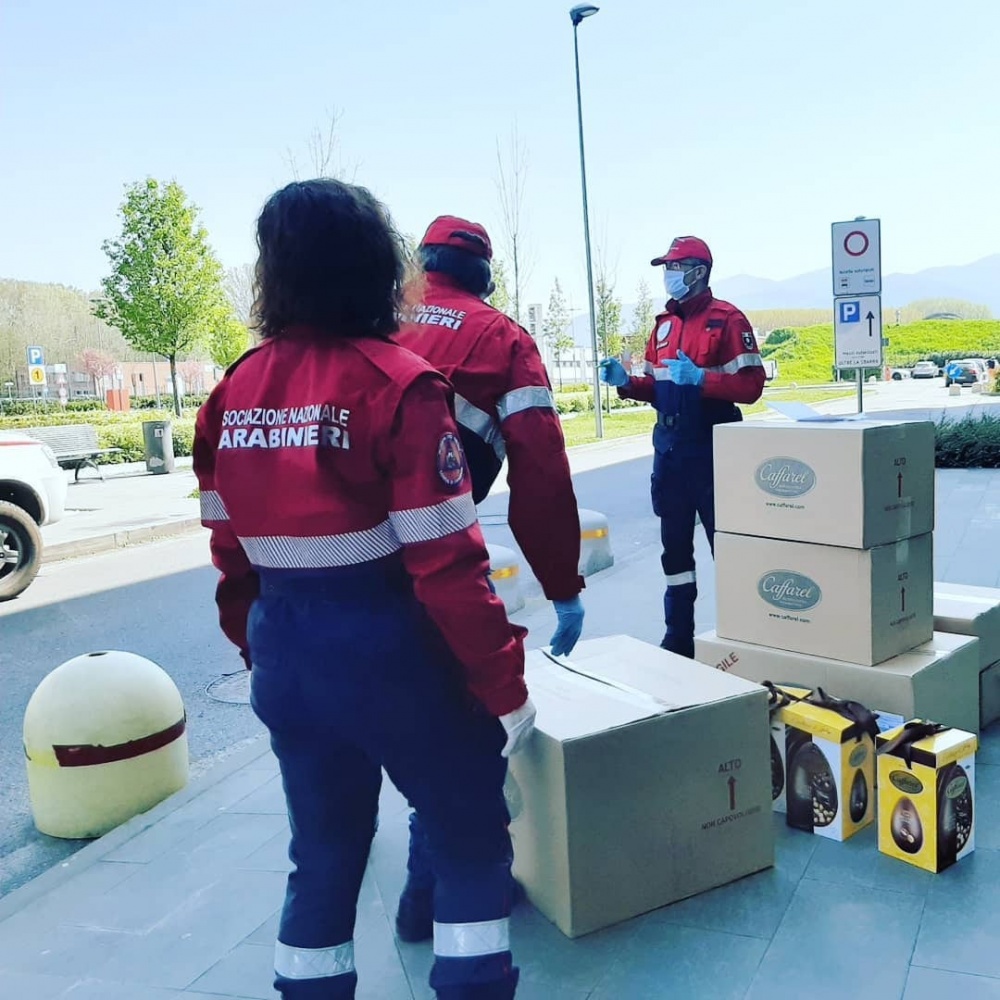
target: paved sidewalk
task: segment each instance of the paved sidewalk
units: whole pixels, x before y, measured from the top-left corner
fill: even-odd
[[[78,557],[196,530],[199,526],[198,500],[191,497],[197,486],[189,458],[176,459],[176,472],[164,475],[147,474],[144,463],[104,466],[105,483],[100,481],[91,469],[84,472],[82,482],[73,484],[71,473],[65,519],[42,530],[47,562]],[[954,419],[990,411],[1000,415],[1000,395],[975,395],[964,389],[960,397],[952,397],[940,386],[940,394],[929,393],[926,383],[894,383],[868,385],[865,394],[866,412],[894,418],[931,420]],[[574,475],[653,454],[649,433],[634,437],[610,440],[570,449],[570,462]],[[824,413],[853,413],[856,405],[854,397],[817,403],[815,409]],[[503,471],[490,495],[497,496],[508,492]],[[763,418],[781,419],[777,413],[769,412]],[[590,419],[593,415],[582,415],[576,419]]]
[[[1000,911],[1000,726],[985,733],[977,763],[977,847],[973,856],[936,877],[879,855],[873,827],[844,845],[789,830],[776,818],[777,867],[574,942],[569,941],[527,904],[515,911],[512,944],[523,975],[520,1000],[618,1000],[640,998],[798,1000],[802,997],[928,1000],[961,995],[966,1000],[1000,999],[1000,950],[995,947]],[[206,1000],[270,998],[272,949],[287,863],[287,823],[274,761],[262,739],[151,812],[126,824],[0,902],[0,995],[41,1000]],[[388,784],[382,798],[381,821],[360,903],[356,938],[361,1000],[426,999],[431,950],[394,941],[391,919],[404,876],[407,809]],[[938,577],[978,583],[996,571],[1000,472],[939,473]],[[625,633],[653,642],[659,641],[662,578],[656,552],[645,550],[621,559],[613,568],[588,580],[586,637]],[[551,610],[533,601],[516,620],[534,629],[534,645],[547,641]],[[698,610],[699,629],[712,625],[714,599],[707,572]],[[700,537],[697,555],[702,566],[710,557]]]
[[[104,482],[91,470],[84,471],[80,483],[74,483],[70,472],[66,515],[62,520],[43,529],[46,562],[79,557],[200,529],[199,502],[193,495],[198,486],[189,458],[176,459],[176,472],[155,476],[146,472],[144,463],[103,466]],[[570,461],[574,475],[653,454],[648,434],[578,447],[571,450]],[[504,472],[491,491],[491,497],[505,494],[508,490]]]

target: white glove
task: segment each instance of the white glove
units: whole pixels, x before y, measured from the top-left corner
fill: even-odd
[[[523,748],[533,731],[536,714],[535,707],[529,697],[521,707],[499,718],[507,734],[507,741],[502,751],[502,756],[506,758]]]

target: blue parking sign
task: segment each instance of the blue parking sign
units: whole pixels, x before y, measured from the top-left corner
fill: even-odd
[[[860,322],[861,314],[860,301],[856,300],[839,302],[839,321],[842,323],[855,323]]]
[[[28,366],[39,366],[44,365],[44,351],[42,347],[36,346],[30,346],[27,348]]]

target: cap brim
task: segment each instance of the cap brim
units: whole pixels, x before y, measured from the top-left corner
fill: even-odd
[[[654,259],[650,261],[651,266],[659,266],[665,264],[668,260],[668,256],[662,256]]]

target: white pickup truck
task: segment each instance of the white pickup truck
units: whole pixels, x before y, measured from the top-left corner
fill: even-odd
[[[0,432],[0,601],[11,600],[24,591],[37,575],[41,563],[42,545],[40,527],[59,520],[64,514],[68,482],[65,472],[61,470],[51,449],[40,441],[19,432]]]

